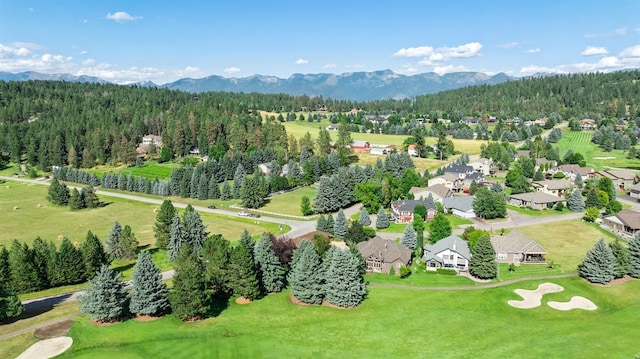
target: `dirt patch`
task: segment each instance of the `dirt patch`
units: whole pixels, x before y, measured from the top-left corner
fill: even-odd
[[[136,321],[141,322],[147,322],[154,321],[160,318],[159,316],[144,315],[138,314],[137,314],[135,318]]]
[[[69,330],[74,324],[74,322],[70,320],[66,320],[61,322],[44,327],[36,329],[35,332],[35,336],[40,340],[53,338],[57,337],[66,336]]]
[[[239,297],[234,301],[238,304],[243,305],[252,303],[252,300],[247,298],[241,297]]]
[[[632,280],[632,277],[628,275],[623,276],[625,277],[613,279],[609,284],[610,285],[617,285],[624,284]]]

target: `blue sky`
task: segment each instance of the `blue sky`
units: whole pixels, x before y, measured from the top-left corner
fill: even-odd
[[[295,73],[338,73],[389,69],[407,75],[428,72],[444,73],[462,71],[478,71],[490,74],[501,72],[516,76],[538,73],[608,72],[628,68],[640,68],[640,0],[528,1],[428,1],[424,0],[316,1],[241,0],[229,1],[34,1],[0,0],[0,71],[16,72],[29,71],[97,76],[116,83],[125,83],[148,80],[161,84],[185,77],[199,78],[207,76],[243,77],[259,74],[286,78]]]

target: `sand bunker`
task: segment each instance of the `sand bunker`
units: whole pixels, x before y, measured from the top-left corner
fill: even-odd
[[[573,296],[569,302],[563,302],[549,301],[547,304],[551,307],[558,310],[565,311],[574,309],[595,310],[598,308],[593,302],[586,298],[579,296]]]
[[[509,300],[508,304],[514,307],[522,309],[528,309],[535,308],[541,305],[541,300],[544,294],[549,293],[554,293],[563,291],[565,289],[563,287],[555,284],[549,283],[544,283],[539,285],[537,289],[535,290],[515,289],[514,292],[519,295],[524,299],[520,301],[518,300]]]
[[[39,341],[31,346],[15,359],[47,359],[59,355],[72,346],[72,337],[64,337],[58,337]]]

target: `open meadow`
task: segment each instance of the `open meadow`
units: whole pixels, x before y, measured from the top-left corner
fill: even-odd
[[[588,166],[590,166],[598,170],[602,170],[612,168],[628,168],[636,171],[640,171],[640,159],[627,159],[628,150],[614,150],[607,152],[591,141],[594,132],[582,131],[572,131],[565,129],[562,137],[556,145],[559,149],[560,158],[563,158],[567,150],[571,149],[575,153],[581,153],[584,157]]]
[[[130,358],[206,358],[293,357],[297,358],[428,357],[503,357],[536,358],[545,357],[568,358],[632,357],[639,351],[636,337],[628,334],[636,330],[640,314],[640,305],[635,296],[640,290],[640,280],[633,280],[624,284],[605,286],[587,284],[581,278],[565,278],[556,280],[523,282],[497,288],[466,291],[433,291],[369,287],[369,297],[357,308],[344,310],[324,307],[294,305],[289,301],[288,292],[271,295],[247,305],[239,305],[232,301],[218,302],[211,318],[198,322],[184,323],[172,316],[149,322],[128,321],[107,326],[96,326],[84,317],[79,317],[69,334],[74,340],[73,346],[59,358],[96,358],[107,357]],[[565,291],[544,295],[541,307],[525,310],[509,306],[506,301],[521,299],[513,291],[518,288],[534,289],[542,282],[550,282],[563,286]],[[587,298],[599,306],[596,311],[575,310],[559,311],[547,306],[548,301],[567,301],[576,294]]]

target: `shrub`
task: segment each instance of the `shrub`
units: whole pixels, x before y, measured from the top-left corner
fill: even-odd
[[[389,273],[391,275],[396,275],[395,269],[394,266],[391,266]]]
[[[436,271],[437,274],[448,275],[456,275],[457,273],[456,271],[452,269],[442,268],[438,268]]]
[[[406,278],[410,276],[412,272],[410,267],[406,266],[402,266],[400,269],[400,277],[402,278]]]

